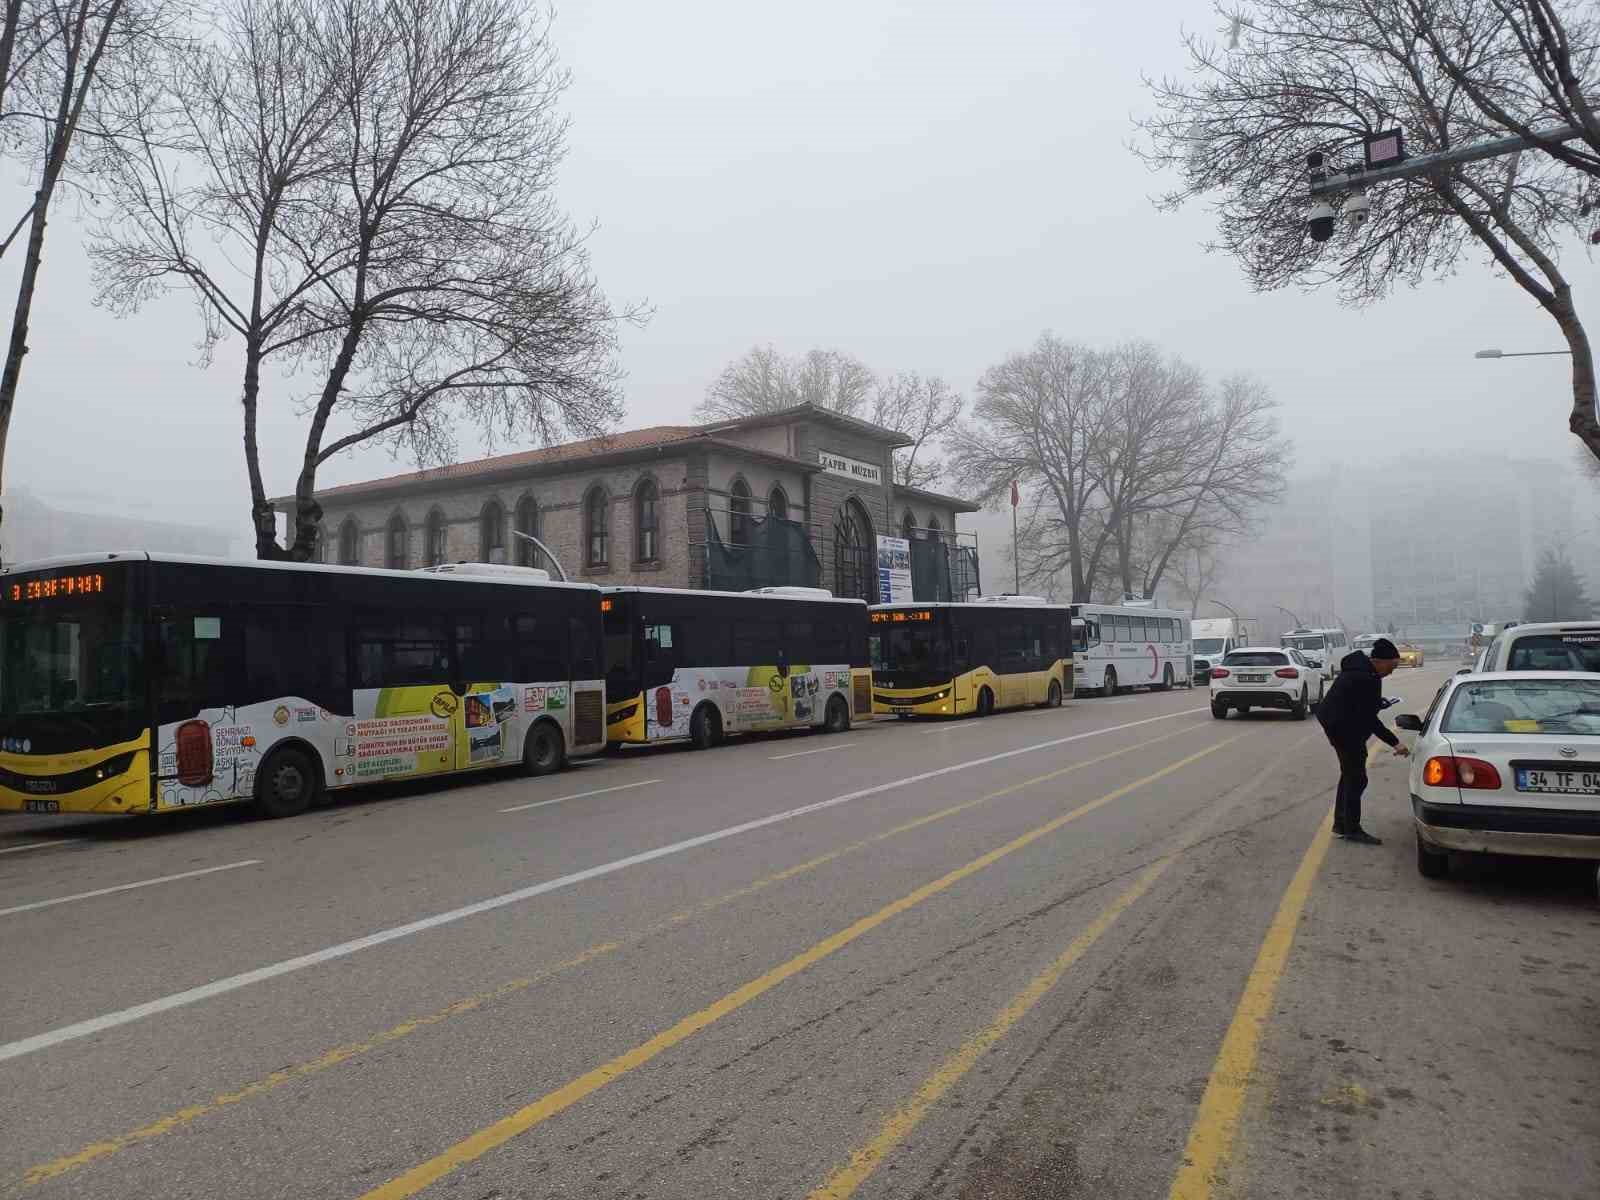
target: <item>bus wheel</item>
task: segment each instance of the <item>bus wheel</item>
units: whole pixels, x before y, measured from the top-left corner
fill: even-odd
[[[309,757],[299,749],[287,747],[272,753],[257,776],[255,807],[261,817],[276,819],[299,815],[310,807],[319,789],[317,774]]]
[[[1047,695],[1046,707],[1051,708],[1059,708],[1062,704],[1063,696],[1061,687],[1059,683],[1053,680],[1050,683]]]
[[[550,774],[560,769],[565,759],[564,739],[559,728],[551,721],[539,720],[529,729],[525,737],[522,765],[524,773],[531,776],[541,776]]]
[[[695,711],[691,719],[690,734],[692,743],[696,749],[708,749],[721,741],[722,735],[720,715],[714,705],[702,704]]]
[[[1118,689],[1118,685],[1117,676],[1114,668],[1108,667],[1104,677],[1103,694],[1107,696],[1116,696]]]
[[[851,720],[849,707],[842,696],[835,695],[829,701],[826,709],[825,724],[825,730],[830,733],[847,732],[851,726]]]
[[[994,707],[994,701],[993,694],[989,688],[985,687],[980,690],[977,702],[976,713],[978,717],[986,717],[992,714]]]
[[[1157,690],[1164,691],[1168,691],[1172,689],[1174,684],[1173,672],[1170,663],[1164,669],[1162,682]]]

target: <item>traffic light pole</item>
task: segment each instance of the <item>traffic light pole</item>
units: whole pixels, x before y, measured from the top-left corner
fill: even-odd
[[[1468,163],[1499,157],[1542,146],[1575,140],[1583,136],[1583,130],[1573,126],[1562,126],[1531,136],[1515,135],[1405,159],[1399,162],[1369,169],[1359,166],[1334,174],[1325,174],[1313,166],[1308,193],[1312,199],[1331,199],[1355,189],[1401,180]]]

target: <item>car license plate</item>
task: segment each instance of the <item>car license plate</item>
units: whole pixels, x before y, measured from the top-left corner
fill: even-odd
[[[1241,674],[1238,678],[1240,683],[1253,684],[1257,684],[1266,682],[1266,676],[1255,674]]]
[[[1600,795],[1600,771],[1576,771],[1518,768],[1516,772],[1516,791],[1535,793],[1558,793]]]
[[[25,799],[25,811],[43,813],[57,813],[61,810],[59,800]]]

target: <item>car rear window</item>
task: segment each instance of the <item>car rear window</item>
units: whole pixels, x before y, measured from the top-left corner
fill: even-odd
[[[1516,639],[1511,644],[1506,669],[1515,671],[1530,670],[1568,670],[1600,672],[1600,632],[1576,632],[1535,635]]]
[[[1227,655],[1224,660],[1224,665],[1245,667],[1258,666],[1283,666],[1288,664],[1289,660],[1286,654],[1275,652],[1235,652]]]
[[[1532,680],[1515,682],[1505,680],[1462,683],[1457,689],[1440,727],[1444,733],[1473,733],[1552,734],[1600,737],[1600,680]]]

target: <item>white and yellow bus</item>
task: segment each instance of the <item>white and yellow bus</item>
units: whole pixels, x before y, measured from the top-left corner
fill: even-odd
[[[1072,606],[1077,688],[1109,696],[1129,688],[1143,686],[1166,691],[1179,683],[1189,685],[1193,668],[1188,615],[1179,611],[1132,605],[1108,605],[1084,603]]]
[[[293,816],[328,794],[361,784],[513,765],[538,775],[557,770],[572,756],[600,753],[605,736],[599,588],[550,582],[542,571],[522,576],[419,573],[306,564],[231,561],[138,553],[59,558],[0,570],[0,810],[52,813],[142,814],[249,801],[266,817]]]
[[[1039,705],[1056,707],[1073,691],[1073,665],[1070,652],[1069,609],[1036,598],[1005,596],[982,601],[875,605],[870,618],[875,711],[881,714],[955,716]]]
[[[867,659],[867,605],[859,599],[838,599],[818,588],[774,588],[737,592],[639,587],[607,587],[601,599],[606,648],[607,736],[614,745],[688,740],[701,749],[720,743],[727,734],[811,727],[839,733],[871,715],[871,676]]]

